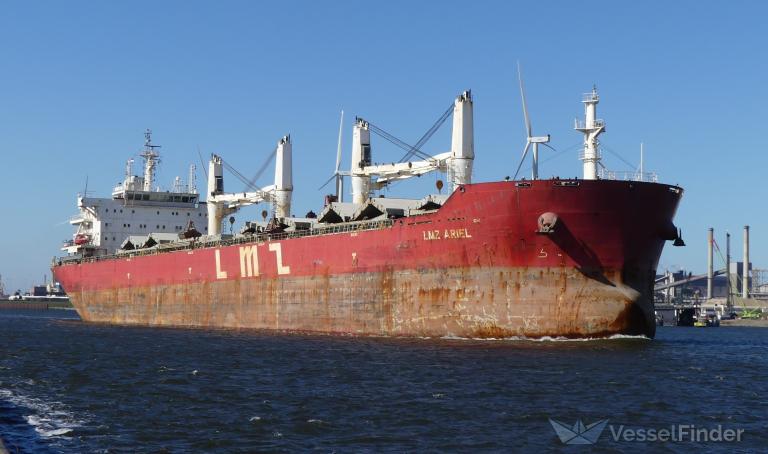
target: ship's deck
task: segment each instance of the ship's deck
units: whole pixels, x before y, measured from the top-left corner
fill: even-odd
[[[220,247],[241,244],[258,243],[296,238],[328,235],[358,231],[378,230],[391,227],[394,223],[403,219],[389,219],[348,222],[307,229],[284,232],[262,232],[237,236],[232,238],[211,240],[210,239],[180,240],[179,242],[163,244],[153,248],[133,250],[129,252],[89,257],[62,257],[57,260],[57,265],[63,265],[95,262],[109,260],[161,254],[176,251]]]

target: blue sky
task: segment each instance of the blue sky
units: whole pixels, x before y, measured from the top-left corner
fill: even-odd
[[[4,199],[0,236],[0,271],[9,289],[24,288],[41,279],[62,241],[73,233],[66,220],[76,212],[76,197],[88,176],[90,190],[105,197],[123,176],[124,162],[141,149],[144,128],[151,128],[163,155],[159,181],[169,187],[176,174],[186,178],[189,163],[199,163],[197,151],[218,153],[246,175],[253,174],[283,134],[292,133],[294,148],[294,213],[320,208],[323,194],[317,190],[334,166],[339,109],[346,110],[344,168],[348,167],[352,119],[358,114],[406,141],[414,143],[462,90],[472,88],[475,100],[476,182],[499,179],[514,172],[525,140],[515,66],[521,61],[535,134],[551,134],[554,148],[570,152],[543,151],[541,175],[581,176],[577,145],[582,137],[572,130],[574,118],[582,115],[581,94],[597,84],[601,97],[598,114],[608,122],[602,143],[631,163],[639,162],[639,142],[645,142],[646,169],[657,171],[662,181],[679,184],[687,190],[676,219],[689,247],[665,249],[659,268],[683,266],[701,273],[706,267],[706,228],[712,225],[721,244],[727,229],[735,235],[734,256],[741,258],[741,226],[752,225],[752,260],[756,267],[768,267],[768,210],[764,208],[768,162],[764,122],[768,121],[768,101],[765,17],[768,9],[762,2],[449,2],[233,2],[5,2],[0,17],[0,157],[0,185]],[[395,186],[390,196],[423,194],[433,188],[435,176]],[[401,152],[374,136],[374,160],[398,160]],[[448,150],[450,130],[446,125],[424,149],[436,153]],[[607,151],[604,164],[611,169],[631,170]],[[238,219],[257,218],[261,207],[242,212]],[[242,189],[232,176],[228,188]],[[260,183],[270,184],[270,171]]]

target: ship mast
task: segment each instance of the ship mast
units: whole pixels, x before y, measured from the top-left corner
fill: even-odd
[[[471,93],[468,89],[457,97],[454,102],[451,147],[451,157],[448,161],[449,178],[452,185],[452,190],[456,190],[460,185],[469,184],[471,183],[474,155],[473,120],[473,105]]]
[[[145,132],[145,149],[139,154],[145,160],[144,175],[144,184],[143,191],[152,191],[152,187],[154,182],[154,177],[155,169],[160,160],[159,157],[159,152],[155,150],[161,147],[157,145],[152,145],[151,140],[152,131],[148,128]]]
[[[362,173],[364,169],[372,164],[371,153],[369,122],[357,117],[353,130],[353,139],[351,171],[352,198],[353,203],[358,204],[364,204],[369,196],[371,188],[371,176]]]
[[[292,147],[290,135],[286,135],[279,140],[276,153],[275,178],[275,192],[274,203],[275,207],[274,211],[277,218],[283,218],[290,217],[292,193],[293,189],[292,180]]]
[[[583,178],[586,180],[597,180],[597,168],[600,163],[601,159],[598,146],[599,144],[597,137],[606,130],[604,120],[596,118],[596,106],[600,100],[595,86],[592,91],[583,95],[582,101],[585,106],[585,120],[582,122],[575,120],[575,129],[584,134],[584,149],[580,156],[583,163]]]

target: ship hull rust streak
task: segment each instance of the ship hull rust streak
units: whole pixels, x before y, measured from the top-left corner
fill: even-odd
[[[521,187],[513,182],[482,183],[462,186],[437,212],[395,220],[392,226],[383,229],[297,238],[259,243],[201,248],[134,257],[60,264],[53,268],[57,279],[62,282],[83,320],[91,322],[150,325],[265,329],[282,331],[395,336],[450,336],[482,338],[562,336],[575,338],[621,334],[654,336],[652,290],[656,267],[665,241],[675,234],[672,219],[683,191],[676,187],[652,183],[608,181],[576,181],[564,186],[560,180],[538,180]],[[536,234],[538,217],[545,212],[557,213],[558,220],[551,234]],[[241,248],[255,246],[252,257]]]

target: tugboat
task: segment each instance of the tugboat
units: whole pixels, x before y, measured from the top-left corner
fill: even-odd
[[[713,311],[707,311],[703,309],[700,309],[697,315],[693,325],[695,327],[720,327],[720,316],[717,312]]]

